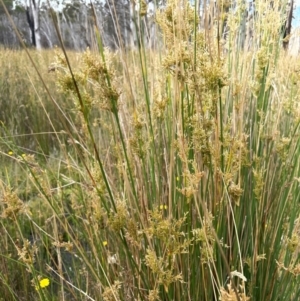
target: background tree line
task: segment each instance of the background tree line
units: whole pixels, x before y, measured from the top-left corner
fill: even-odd
[[[163,7],[165,0],[94,0],[90,2],[84,0],[62,1],[58,7],[58,1],[24,0],[3,0],[26,45],[38,48],[51,48],[55,45],[60,45],[54,24],[56,21],[66,47],[75,50],[82,50],[93,45],[95,37],[94,30],[96,21],[101,34],[104,45],[112,49],[116,49],[120,47],[132,47],[141,42],[152,48],[157,42],[157,28],[154,21],[154,13],[155,7]],[[234,10],[236,2],[231,0],[214,1],[214,5],[209,5],[210,0],[199,0],[197,3],[202,27],[209,28],[209,23],[222,15],[221,33],[224,40],[230,30],[226,16],[230,10]],[[243,47],[249,47],[253,30],[251,25],[252,19],[255,14],[255,0],[245,2],[245,10],[241,18],[241,22],[239,39]],[[15,48],[20,46],[20,42],[17,37],[1,3],[0,6],[0,45]],[[292,26],[294,0],[290,0],[286,14],[286,21],[282,26],[283,46],[287,49]],[[272,7],[272,0],[269,5]]]
[[[17,1],[9,0],[3,0],[4,3],[19,31],[26,45],[38,48],[51,48],[59,43],[54,23],[56,21],[66,47],[70,49],[78,50],[82,50],[92,45],[95,37],[94,31],[95,25],[100,29],[103,41],[105,46],[115,49],[121,46],[125,47],[137,45],[137,32],[141,32],[144,42],[150,45],[153,41],[155,33],[155,29],[152,11],[148,9],[146,1],[144,8],[133,0],[104,0],[106,1],[93,0],[92,3],[81,0],[75,0],[70,2],[62,2],[59,7],[54,1],[45,2],[40,0]],[[10,47],[15,48],[20,47],[20,43],[13,29],[11,22],[6,14],[3,6],[0,1],[0,44],[6,47]],[[141,9],[147,10],[141,13]]]

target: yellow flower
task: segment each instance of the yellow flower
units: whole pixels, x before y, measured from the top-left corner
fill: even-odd
[[[165,210],[168,208],[167,205],[160,205],[159,209],[160,207],[160,210],[166,209]]]
[[[39,290],[40,288],[44,288],[48,286],[49,286],[50,282],[51,281],[47,278],[43,278],[39,281],[39,285],[36,286],[36,290]]]
[[[109,243],[107,241],[103,241],[102,245],[103,243],[103,246],[105,246]]]
[[[14,152],[10,151],[9,150],[8,155],[12,156],[10,155],[13,155],[13,153]]]

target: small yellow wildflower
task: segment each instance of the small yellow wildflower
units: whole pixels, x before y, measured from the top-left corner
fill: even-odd
[[[108,242],[107,241],[103,241],[102,245],[103,243],[103,246],[107,246]]]
[[[10,155],[13,155],[13,153],[14,152],[10,151],[9,150],[8,155],[12,156]]]
[[[24,158],[26,157],[26,154],[24,154],[20,155]]]
[[[160,210],[166,209],[165,210],[168,208],[167,205],[160,205],[159,209],[160,207]]]
[[[49,286],[50,282],[51,281],[47,278],[41,278],[43,279],[39,280],[39,285],[36,286],[36,290],[39,290],[40,288],[44,288],[48,286]]]

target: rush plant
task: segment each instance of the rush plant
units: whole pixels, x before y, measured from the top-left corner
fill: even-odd
[[[169,0],[163,9],[157,9],[155,16],[163,46],[154,50],[145,49],[142,38],[137,49],[112,52],[103,48],[100,33],[96,31],[97,49],[89,49],[73,57],[63,49],[56,49],[44,84],[56,83],[55,92],[63,102],[44,100],[55,111],[60,122],[56,124],[51,116],[47,119],[55,135],[51,150],[24,148],[9,122],[2,123],[2,163],[5,168],[1,175],[1,216],[0,291],[5,300],[22,300],[22,296],[36,300],[176,300],[267,301],[299,299],[300,203],[300,141],[299,62],[282,49],[283,27],[286,15],[286,5],[281,1],[255,0],[255,13],[247,19],[247,1],[216,1],[214,8],[182,0]],[[136,19],[137,34],[142,27],[146,2],[142,2],[143,11]],[[41,133],[41,123],[37,122],[33,133]],[[41,81],[37,78],[32,87],[41,87]],[[22,279],[18,278],[15,271],[22,273]],[[59,133],[67,136],[62,140]],[[20,117],[15,113],[12,118]]]

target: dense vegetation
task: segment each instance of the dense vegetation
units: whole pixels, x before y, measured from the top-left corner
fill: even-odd
[[[256,0],[256,13],[251,20],[252,38],[241,42],[242,20],[246,8],[239,1],[234,10],[222,11],[207,23],[187,1],[169,0],[165,8],[157,12],[156,21],[161,29],[163,45],[160,50],[148,50],[140,43],[138,49],[111,51],[104,48],[95,28],[98,46],[82,53],[68,52],[58,47],[55,51],[16,51],[1,49],[0,54],[0,162],[1,166],[0,191],[0,300],[156,300],[247,301],[299,300],[300,203],[300,95],[300,64],[298,59],[288,56],[282,48],[282,28],[286,14],[281,1]],[[220,35],[225,25],[230,29],[225,35]]]

